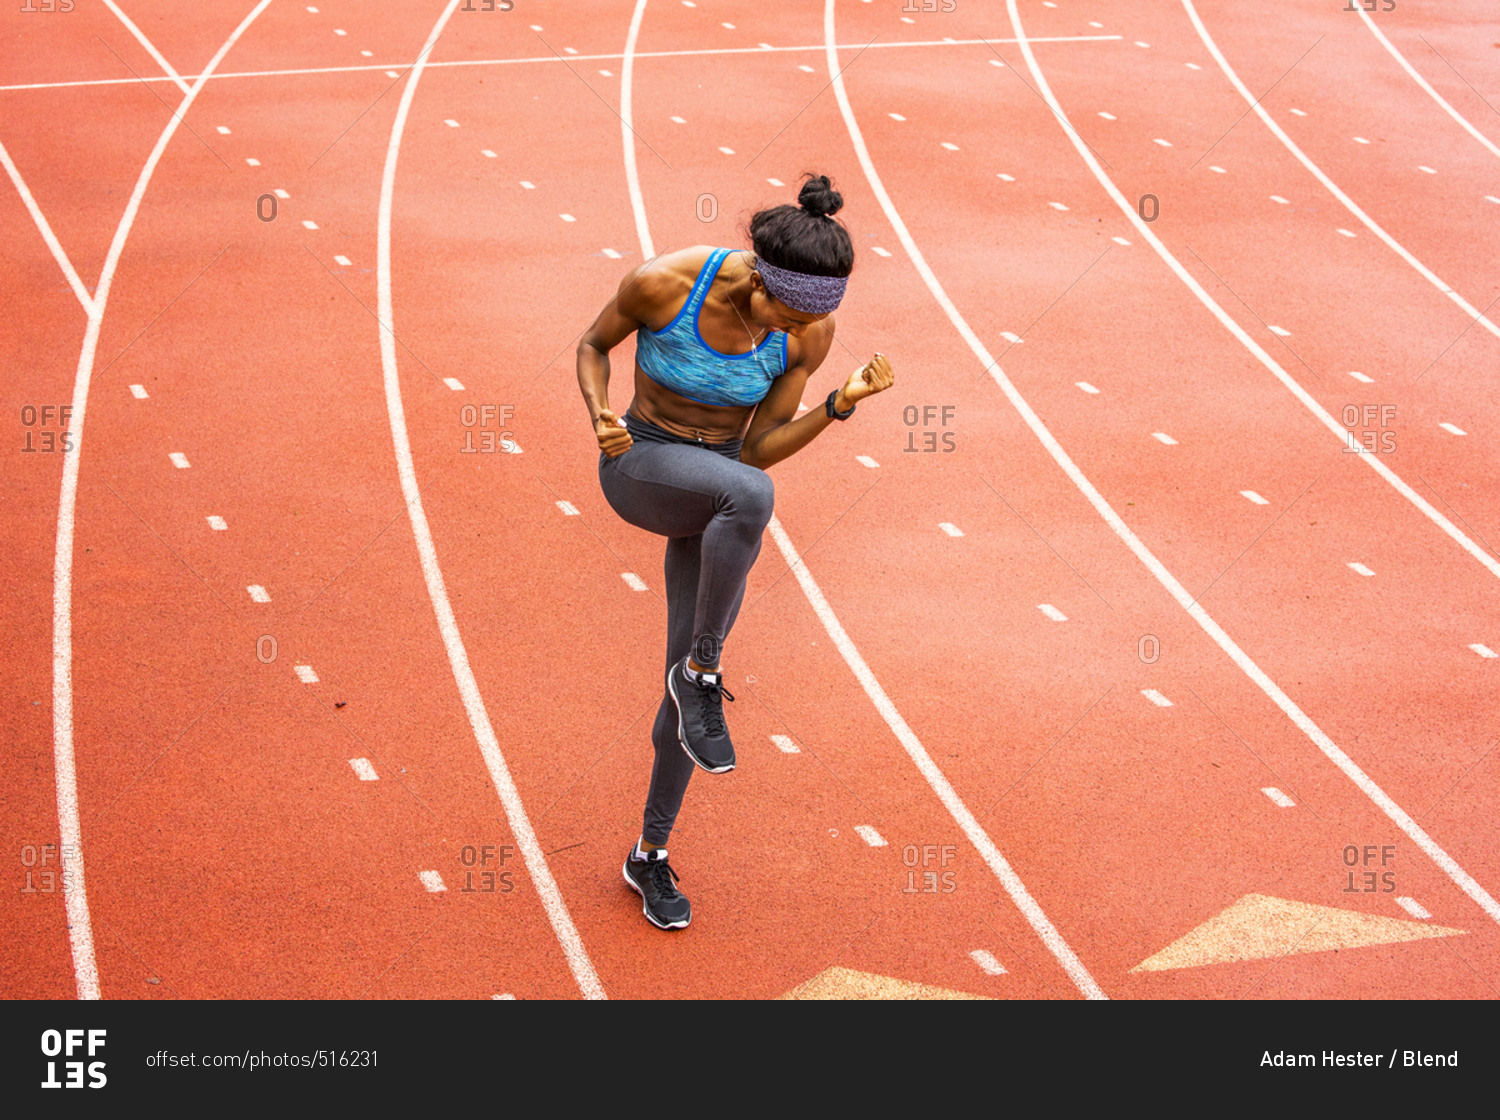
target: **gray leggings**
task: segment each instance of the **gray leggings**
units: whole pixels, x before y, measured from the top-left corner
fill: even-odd
[[[627,411],[624,418],[633,440],[632,448],[616,459],[600,454],[599,475],[605,498],[624,521],[667,538],[665,568],[668,632],[661,701],[652,732],[655,760],[644,816],[643,839],[664,846],[677,815],[695,765],[678,742],[676,710],[665,688],[665,670],[691,653],[701,665],[716,665],[722,644],[740,609],[749,572],[759,554],[763,532],[772,514],[775,487],[766,472],[739,461],[741,441],[704,445],[642,421]]]

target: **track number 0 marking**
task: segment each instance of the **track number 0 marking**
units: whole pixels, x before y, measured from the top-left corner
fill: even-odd
[[[695,203],[695,214],[700,222],[711,223],[717,219],[719,208],[717,197],[710,193],[700,194]]]
[[[1141,196],[1138,202],[1138,213],[1143,220],[1148,223],[1154,222],[1159,215],[1160,206],[1159,199],[1152,193]],[[1146,214],[1148,199],[1150,203],[1150,215]]]
[[[256,199],[256,213],[260,221],[267,223],[274,221],[278,212],[278,200],[274,194],[263,194]],[[270,205],[269,216],[267,214],[265,205],[268,201]]]
[[[1161,641],[1156,635],[1146,634],[1139,639],[1138,646],[1138,657],[1145,664],[1154,664],[1159,658],[1161,650]]]
[[[256,642],[256,657],[263,664],[271,664],[277,659],[277,639],[272,635],[267,634],[259,637]]]

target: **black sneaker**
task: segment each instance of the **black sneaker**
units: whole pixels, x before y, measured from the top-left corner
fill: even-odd
[[[722,773],[734,769],[736,763],[734,751],[724,720],[721,698],[735,699],[723,686],[721,673],[700,673],[698,682],[686,676],[687,660],[685,656],[667,672],[667,687],[678,713],[678,737],[683,749],[698,766],[711,773]]]
[[[691,907],[688,899],[677,890],[674,884],[677,876],[667,863],[667,848],[655,848],[642,859],[636,858],[636,850],[634,846],[623,865],[623,875],[627,884],[644,898],[643,915],[654,925],[662,929],[678,929],[686,927],[691,919]]]

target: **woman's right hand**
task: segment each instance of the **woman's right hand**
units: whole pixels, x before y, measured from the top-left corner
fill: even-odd
[[[595,423],[596,435],[601,451],[611,458],[616,458],[628,451],[633,444],[633,440],[623,422],[611,411],[606,409],[601,411]]]

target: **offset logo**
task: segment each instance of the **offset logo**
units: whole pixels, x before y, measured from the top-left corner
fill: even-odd
[[[103,1059],[86,1063],[82,1057],[86,1046],[86,1057],[95,1058],[105,1045],[106,1029],[67,1029],[63,1031],[49,1029],[42,1032],[40,1042],[41,1052],[48,1060],[46,1064],[47,1077],[41,1084],[41,1088],[102,1088],[108,1083]],[[64,1080],[58,1080],[58,1065],[63,1067]],[[80,1056],[76,1060],[56,1061],[58,1057],[72,1058],[76,1054]],[[85,1084],[85,1073],[89,1079]]]

